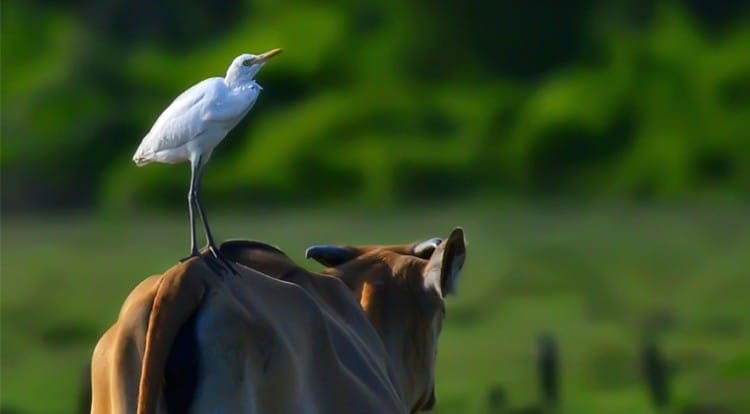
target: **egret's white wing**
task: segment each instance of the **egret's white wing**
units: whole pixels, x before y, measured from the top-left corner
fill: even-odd
[[[241,90],[229,91],[219,99],[211,99],[207,107],[207,111],[204,117],[204,121],[218,123],[226,125],[228,124],[230,128],[237,124],[252,107],[257,98],[260,93],[261,89],[257,84],[253,83],[249,88]]]
[[[210,116],[210,108],[213,101],[226,94],[227,88],[222,78],[211,78],[200,82],[188,89],[176,98],[163,112],[158,118],[149,132],[144,138],[136,152],[136,158],[149,156],[158,152],[176,148],[185,144],[203,132],[207,128],[206,118]]]

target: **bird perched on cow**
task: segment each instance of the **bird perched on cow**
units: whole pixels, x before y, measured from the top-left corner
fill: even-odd
[[[153,162],[173,164],[189,161],[191,169],[191,178],[188,196],[191,242],[190,255],[184,259],[200,255],[196,245],[195,216],[196,208],[204,227],[209,251],[233,273],[234,270],[229,262],[222,259],[213,238],[201,200],[201,184],[207,163],[214,149],[252,108],[263,88],[253,79],[271,57],[281,53],[282,49],[274,49],[259,55],[243,54],[235,58],[229,67],[224,78],[214,77],[201,81],[178,96],[160,115],[134,154],[133,160],[138,167]]]

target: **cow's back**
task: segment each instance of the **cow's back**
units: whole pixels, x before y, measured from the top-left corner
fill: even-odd
[[[172,412],[221,412],[328,413],[332,412],[393,413],[406,411],[391,381],[384,349],[353,298],[338,300],[329,307],[319,296],[318,290],[271,277],[240,265],[240,275],[217,276],[205,269],[206,287],[198,307],[179,329],[166,364],[164,388],[158,406]],[[154,298],[150,297],[128,306],[97,348],[100,358],[94,357],[94,382],[104,383],[103,378],[129,377],[119,388],[94,386],[94,401],[108,402],[94,407],[94,412],[131,412],[138,389],[131,377],[140,375],[147,324],[143,323],[143,314],[147,322]],[[123,347],[131,349],[130,357],[121,358]],[[337,287],[334,283],[326,294],[336,294]],[[348,313],[347,307],[360,317],[341,316]],[[103,394],[121,392],[120,402],[112,395]],[[207,267],[199,262],[192,262],[192,266]],[[134,317],[142,323],[129,323]]]
[[[404,411],[389,375],[385,352],[371,327],[363,316],[358,324],[343,319],[338,311],[327,307],[317,299],[315,293],[298,284],[285,282],[251,270],[240,277],[227,277],[224,282],[212,286],[205,298],[195,322],[201,374],[192,412],[209,412],[211,407],[232,405],[230,412],[318,413],[344,412],[373,413],[395,413]],[[351,300],[351,313],[362,314],[356,302]]]
[[[104,333],[98,342],[92,355],[91,378],[92,414],[101,413],[131,413],[136,411],[138,388],[141,371],[141,363],[145,347],[146,329],[157,287],[161,276],[152,276],[142,281],[129,295],[122,306],[117,322]]]

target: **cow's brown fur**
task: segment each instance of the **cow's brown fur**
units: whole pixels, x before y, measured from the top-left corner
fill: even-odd
[[[454,284],[465,258],[465,244],[463,230],[456,229],[446,242],[437,247],[429,257],[418,257],[412,253],[417,243],[405,245],[389,246],[346,247],[357,258],[336,267],[326,269],[325,273],[341,278],[355,292],[368,318],[378,332],[385,345],[391,360],[391,365],[397,374],[395,378],[403,397],[413,411],[430,408],[435,404],[434,383],[434,367],[437,349],[437,340],[440,333],[445,312],[444,295],[452,292],[444,286],[448,278],[453,278],[450,284]],[[436,285],[430,285],[427,273],[433,266],[441,266],[442,276]],[[447,260],[437,260],[443,257]]]
[[[219,355],[230,363],[212,364],[204,382],[208,384],[193,408],[197,413],[217,403],[248,412],[347,412],[358,406],[358,412],[411,412],[430,407],[434,399],[434,367],[437,338],[444,311],[441,284],[430,280],[429,269],[439,255],[463,254],[463,233],[458,229],[428,260],[413,254],[413,245],[356,248],[356,258],[317,274],[304,271],[280,251],[262,244],[250,242],[228,242],[221,247],[224,254],[240,264],[240,276],[217,277],[202,260],[192,260],[174,267],[162,276],[154,276],[141,283],[126,300],[117,323],[102,337],[92,357],[93,413],[165,412],[161,395],[164,368],[175,335],[187,318],[197,313],[214,323],[200,325],[203,351],[210,356]],[[253,409],[246,406],[245,398],[222,388],[236,375],[245,387],[241,390],[253,389]],[[224,353],[212,345],[226,343],[235,347],[239,353]],[[235,371],[231,364],[246,359],[250,371]]]

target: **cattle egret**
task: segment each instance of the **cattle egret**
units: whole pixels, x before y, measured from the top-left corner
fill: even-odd
[[[189,88],[175,99],[158,118],[134,154],[133,159],[138,167],[154,162],[173,164],[189,161],[191,169],[191,178],[188,196],[191,244],[190,256],[184,259],[199,255],[196,243],[196,235],[194,215],[196,207],[203,224],[209,249],[215,258],[221,259],[218,248],[215,243],[200,199],[202,178],[208,161],[214,149],[252,108],[262,89],[254,78],[270,58],[281,53],[282,49],[274,49],[259,55],[243,54],[234,59],[228,69],[225,78],[215,77],[204,80]],[[233,271],[230,264],[224,260],[225,265]]]

